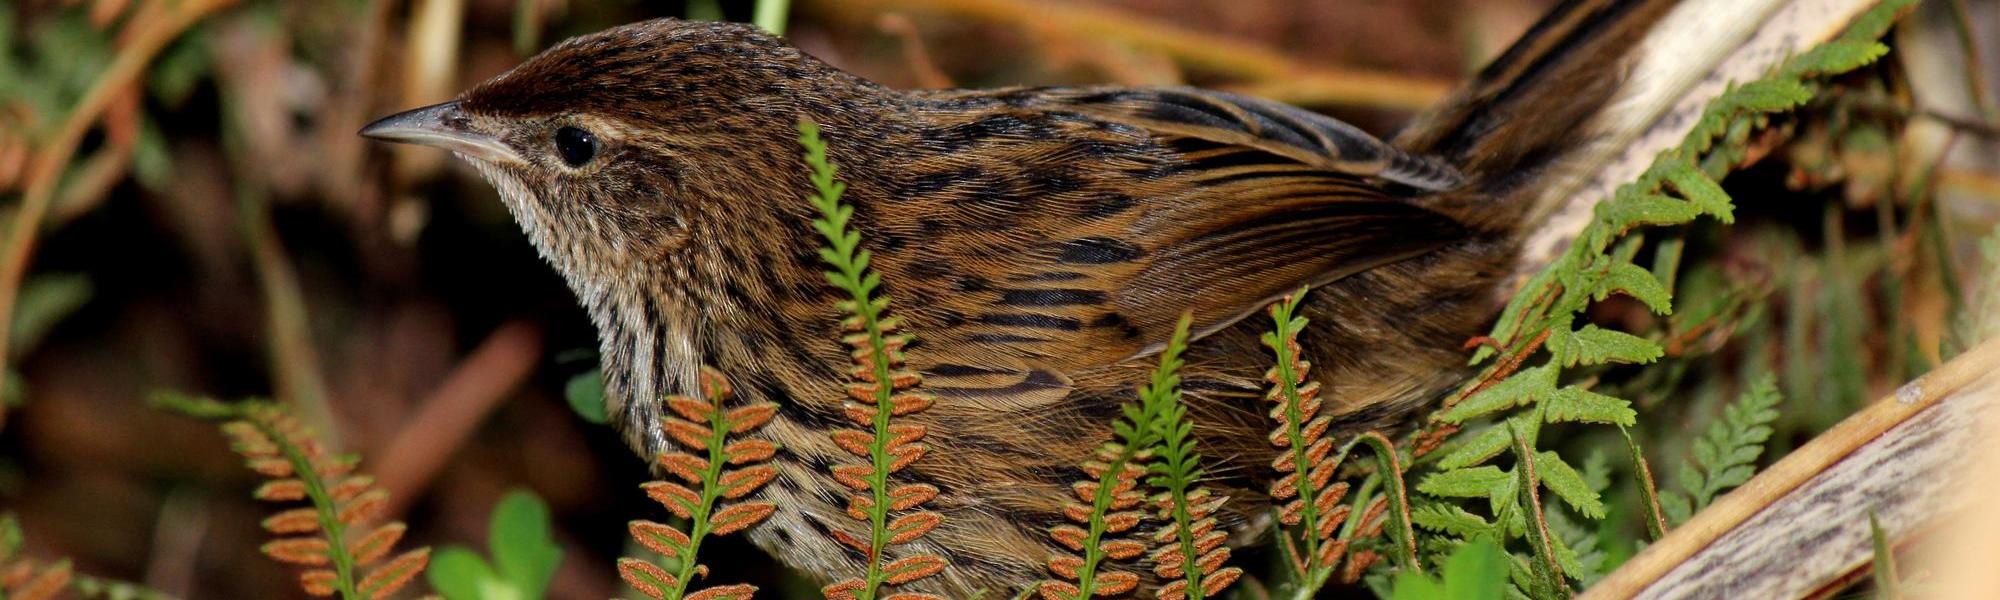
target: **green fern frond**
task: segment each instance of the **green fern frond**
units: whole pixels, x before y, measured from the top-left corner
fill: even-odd
[[[1269,387],[1264,398],[1273,405],[1268,415],[1277,424],[1267,440],[1280,451],[1270,466],[1282,476],[1269,487],[1272,500],[1277,506],[1279,547],[1289,559],[1291,574],[1299,585],[1297,597],[1307,597],[1326,583],[1347,551],[1348,539],[1335,535],[1357,507],[1341,504],[1349,489],[1348,483],[1334,481],[1336,473],[1355,443],[1351,442],[1335,450],[1333,440],[1327,436],[1332,417],[1321,414],[1320,383],[1307,380],[1310,363],[1304,360],[1298,338],[1309,321],[1296,313],[1307,290],[1301,289],[1269,307],[1274,329],[1262,335],[1261,342],[1274,353],[1274,366],[1264,374]],[[1361,521],[1375,523],[1372,513]],[[1370,553],[1367,562],[1379,556]]]
[[[1121,405],[1121,418],[1113,422],[1114,439],[1103,444],[1079,467],[1094,480],[1077,482],[1071,489],[1078,499],[1064,506],[1065,517],[1073,522],[1049,528],[1053,540],[1076,554],[1051,556],[1046,565],[1059,579],[1045,580],[1034,588],[1044,600],[1085,600],[1099,596],[1117,596],[1135,589],[1139,581],[1137,574],[1115,568],[1111,561],[1131,561],[1145,552],[1141,542],[1120,537],[1146,520],[1142,505],[1146,497],[1137,489],[1141,477],[1154,468],[1150,463],[1161,446],[1167,412],[1182,408],[1178,402],[1178,372],[1181,350],[1185,347],[1187,319],[1183,319],[1174,341],[1163,354],[1161,366],[1141,391],[1141,402]],[[1192,502],[1188,517],[1191,523],[1214,508],[1205,494],[1184,494],[1183,500]],[[1195,474],[1191,440],[1187,439],[1188,430],[1179,437],[1184,459],[1181,466]],[[1170,552],[1164,556],[1169,560],[1176,559]]]
[[[1155,574],[1166,581],[1155,595],[1161,600],[1199,600],[1217,595],[1242,575],[1240,567],[1225,566],[1231,556],[1226,533],[1217,526],[1214,513],[1228,500],[1197,484],[1203,475],[1187,407],[1183,404],[1178,371],[1182,366],[1181,353],[1186,349],[1192,318],[1183,314],[1148,383],[1138,390],[1144,412],[1150,414],[1156,459],[1147,465],[1149,486],[1159,491],[1152,499],[1166,523],[1153,536],[1157,548],[1151,555]]]
[[[1587,588],[1604,575],[1604,569],[1608,558],[1601,548],[1598,534],[1585,522],[1581,522],[1570,516],[1570,511],[1552,510],[1546,514],[1549,527],[1559,548],[1570,555],[1566,558],[1568,572],[1578,583]],[[1593,452],[1586,458],[1581,476],[1583,484],[1595,494],[1601,496],[1606,493],[1610,485],[1608,460],[1602,452]],[[1602,518],[1583,515],[1586,519]]]
[[[1787,60],[1764,79],[1731,87],[1708,105],[1680,145],[1657,156],[1648,169],[1594,208],[1593,217],[1568,248],[1513,296],[1490,333],[1496,343],[1473,354],[1473,364],[1491,362],[1481,378],[1450,399],[1434,417],[1433,429],[1447,432],[1483,419],[1491,425],[1458,432],[1441,447],[1449,448],[1415,488],[1431,499],[1412,512],[1412,521],[1427,531],[1461,541],[1485,534],[1503,541],[1529,538],[1533,558],[1518,580],[1537,597],[1568,593],[1562,572],[1573,578],[1590,574],[1590,543],[1576,535],[1550,535],[1538,492],[1546,489],[1585,519],[1601,519],[1605,511],[1600,490],[1559,454],[1535,449],[1536,432],[1546,423],[1585,423],[1631,427],[1638,418],[1630,401],[1569,382],[1576,371],[1614,364],[1646,364],[1660,359],[1667,349],[1656,338],[1608,329],[1584,321],[1582,315],[1593,304],[1616,294],[1632,297],[1657,315],[1673,315],[1673,267],[1678,265],[1678,245],[1669,244],[1652,270],[1633,262],[1643,240],[1632,233],[1642,228],[1683,226],[1705,215],[1725,224],[1734,220],[1734,204],[1717,180],[1745,160],[1750,133],[1766,125],[1769,114],[1790,110],[1811,99],[1823,86],[1816,78],[1848,71],[1878,59],[1885,49],[1875,40],[1911,2],[1898,0],[1879,5],[1838,40]],[[1757,455],[1737,451],[1767,419],[1763,411],[1746,404],[1730,413],[1739,429],[1719,431],[1702,443],[1710,447],[1696,468],[1677,521],[1724,489],[1747,480]],[[1458,504],[1483,498],[1491,512],[1483,516]],[[1488,465],[1512,448],[1516,461],[1511,469]]]
[[[1733,402],[1724,406],[1721,418],[1710,424],[1701,436],[1694,441],[1690,456],[1677,473],[1680,490],[1665,492],[1660,499],[1671,523],[1679,524],[1712,502],[1717,495],[1746,482],[1754,475],[1757,461],[1773,431],[1771,425],[1780,416],[1776,406],[1783,400],[1774,376],[1767,374],[1760,377]]]
[[[1060,578],[1042,582],[1035,588],[1044,600],[1084,600],[1099,596],[1122,595],[1136,588],[1139,578],[1135,573],[1113,568],[1110,561],[1130,561],[1144,553],[1145,546],[1138,541],[1117,537],[1135,528],[1146,519],[1141,507],[1145,498],[1137,488],[1150,450],[1145,443],[1144,422],[1132,420],[1129,416],[1117,423],[1118,441],[1107,442],[1079,467],[1095,480],[1076,483],[1072,488],[1079,501],[1065,505],[1065,516],[1074,523],[1055,526],[1049,530],[1053,539],[1078,555],[1053,555],[1047,562],[1049,570]]]
[[[776,469],[764,462],[776,453],[776,444],[760,439],[731,440],[732,436],[750,432],[766,424],[776,413],[776,404],[763,402],[732,408],[726,402],[734,395],[724,375],[706,366],[699,373],[699,384],[704,400],[673,396],[664,402],[671,412],[663,422],[667,435],[686,450],[663,453],[658,462],[665,471],[686,484],[656,480],[642,485],[648,496],[688,523],[687,531],[662,523],[635,519],[629,525],[630,535],[641,545],[662,556],[677,569],[671,571],[649,561],[628,556],[617,560],[619,574],[632,588],[655,600],[748,600],[758,588],[747,584],[717,586],[686,594],[693,579],[706,574],[709,568],[698,562],[700,546],[707,537],[724,535],[748,528],[768,518],[777,509],[774,503],[759,500],[741,501],[776,477]],[[720,508],[722,500],[738,501]]]
[[[281,511],[263,521],[263,528],[280,537],[262,546],[263,553],[279,562],[303,567],[299,581],[304,591],[313,596],[338,596],[345,600],[373,600],[389,597],[423,572],[430,559],[430,548],[422,547],[385,559],[407,529],[400,521],[369,528],[387,504],[390,496],[371,477],[354,473],[359,457],[330,454],[304,425],[282,406],[260,400],[231,404],[209,399],[162,393],[152,399],[155,406],[206,420],[222,421],[221,430],[230,438],[232,449],[246,458],[246,466],[269,479],[252,493],[257,499],[275,503],[306,501],[309,505]]]
[[[828,244],[818,254],[834,269],[825,273],[827,280],[849,296],[838,305],[848,316],[842,321],[854,366],[845,415],[864,430],[839,430],[830,435],[838,446],[868,462],[831,467],[835,479],[855,492],[849,495],[849,514],[867,522],[869,539],[860,539],[835,529],[835,540],[864,554],[866,574],[834,582],[821,590],[829,600],[875,600],[885,585],[901,585],[935,575],[944,569],[945,561],[934,554],[912,554],[890,561],[888,547],[910,543],[935,528],[943,519],[941,514],[919,508],[940,492],[929,484],[895,484],[890,478],[926,453],[925,425],[895,422],[899,418],[927,409],[934,399],[917,389],[922,376],[906,367],[902,351],[913,338],[899,332],[899,320],[887,315],[889,297],[875,294],[882,280],[870,267],[870,252],[859,248],[861,235],[848,227],[854,207],[840,203],[846,186],[838,179],[817,125],[806,119],[797,126],[816,194],[809,199],[822,215],[812,223]],[[938,598],[930,594],[897,593],[899,599],[916,600]]]

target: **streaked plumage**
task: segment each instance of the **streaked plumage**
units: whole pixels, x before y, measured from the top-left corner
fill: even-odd
[[[1268,324],[1250,315],[1281,294],[1312,285],[1306,351],[1343,432],[1393,425],[1464,378],[1462,343],[1486,324],[1520,224],[1519,185],[1553,164],[1612,88],[1618,33],[1650,21],[1663,3],[1571,3],[1404,140],[1400,150],[1334,119],[1272,102],[1195,89],[1049,88],[928,92],[897,92],[840,72],[746,26],[661,20],[629,25],[565,42],[449,104],[385,120],[371,135],[450,147],[481,168],[542,254],[564,274],[600,330],[607,394],[617,427],[637,451],[663,450],[658,397],[692,392],[698,365],[713,364],[734,378],[739,396],[785,406],[765,431],[784,445],[780,477],[764,494],[784,509],[750,536],[800,570],[827,577],[848,574],[859,557],[830,540],[829,528],[859,533],[825,467],[845,456],[824,434],[839,425],[847,357],[836,336],[836,292],[823,281],[794,124],[803,117],[819,122],[895,308],[918,338],[907,354],[939,402],[917,418],[929,424],[931,452],[904,474],[945,490],[929,505],[948,519],[916,548],[951,560],[939,588],[953,597],[1004,597],[1047,574],[1042,564],[1078,461],[1100,441],[1182,311],[1193,311],[1199,340],[1189,355],[1188,382],[1211,474],[1235,497],[1225,524],[1247,535],[1265,512],[1269,426],[1256,402],[1269,355],[1255,341]],[[590,131],[599,142],[590,161],[572,168],[553,150],[552,133],[565,125]],[[1587,82],[1593,76],[1607,81],[1552,92],[1546,80]]]

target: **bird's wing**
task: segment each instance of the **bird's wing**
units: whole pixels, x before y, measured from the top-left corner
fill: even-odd
[[[1290,292],[1424,252],[1465,235],[1462,225],[1405,201],[1422,188],[1446,187],[1455,176],[1449,169],[1405,156],[1351,126],[1292,107],[1238,96],[1182,89],[1072,88],[930,95],[938,106],[935,129],[919,136],[920,159],[902,166],[882,194],[901,205],[894,221],[875,221],[877,259],[901,308],[944,371],[967,374],[969,388],[1028,385],[1053,391],[1067,387],[1059,375],[1158,351],[1183,312],[1192,312],[1197,336],[1217,331]]]
[[[1040,90],[1042,105],[1136,126],[1164,135],[1191,138],[1279,156],[1318,169],[1399,183],[1424,190],[1441,191],[1458,186],[1463,178],[1451,167],[1432,159],[1409,155],[1348,123],[1286,104],[1227,92],[1179,87],[1153,88],[1083,87]]]

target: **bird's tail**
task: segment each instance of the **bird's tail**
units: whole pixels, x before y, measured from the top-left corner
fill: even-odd
[[[1529,218],[1533,208],[1513,199],[1541,186],[1598,137],[1605,111],[1612,109],[1642,55],[1643,41],[1680,0],[1566,0],[1533,25],[1518,41],[1445,100],[1416,119],[1393,143],[1414,155],[1436,157],[1465,173],[1470,187],[1499,214],[1480,215],[1510,228]]]

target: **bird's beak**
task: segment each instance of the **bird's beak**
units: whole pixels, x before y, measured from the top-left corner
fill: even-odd
[[[362,128],[358,134],[372,139],[436,147],[490,162],[520,162],[521,158],[514,150],[493,134],[477,130],[456,100],[411,110],[381,118]]]

